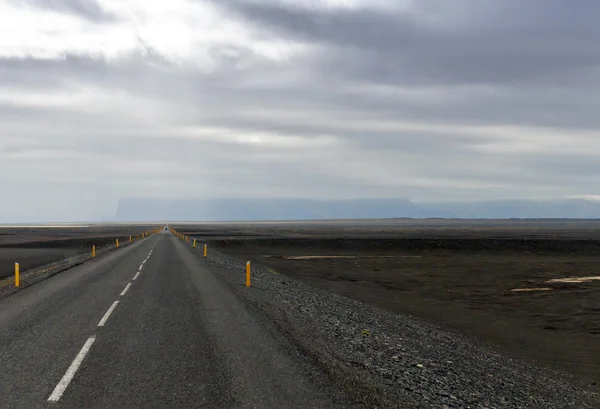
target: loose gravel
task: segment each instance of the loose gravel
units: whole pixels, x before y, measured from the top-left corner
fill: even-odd
[[[244,281],[245,261],[211,249],[207,262],[210,268],[231,286],[242,298],[276,324],[294,343],[298,349],[328,374],[330,378],[367,407],[390,408],[600,408],[600,396],[596,393],[578,386],[574,378],[520,360],[504,356],[488,346],[414,318],[390,313],[368,305],[314,288],[265,267],[252,265],[252,288],[248,289],[241,285]],[[201,257],[201,251],[191,250]]]
[[[10,277],[0,281],[0,298],[3,298],[47,278],[84,263],[92,258],[91,253],[87,253],[61,260],[45,265],[20,272],[20,288],[14,287],[14,277]],[[96,248],[96,256],[100,256],[117,248],[115,244]],[[125,243],[120,246],[123,247],[129,243]]]

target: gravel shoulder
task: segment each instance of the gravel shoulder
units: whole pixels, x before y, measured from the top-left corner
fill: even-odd
[[[243,286],[245,261],[211,249],[207,262],[209,268],[232,287],[241,299],[274,322],[283,333],[316,365],[357,400],[369,407],[388,408],[600,408],[600,395],[579,386],[576,379],[565,374],[537,367],[527,362],[503,356],[491,347],[414,318],[395,314],[340,296],[316,289],[263,266],[253,265],[252,274],[253,286],[250,290]],[[201,249],[190,249],[196,256],[202,258]]]
[[[25,288],[52,276],[82,264],[92,259],[91,252],[63,259],[55,262],[40,266],[20,272],[20,289]],[[0,299],[4,298],[20,290],[14,286],[14,275],[13,276],[0,280]],[[96,255],[98,257],[116,249],[116,245],[112,244],[96,248]],[[124,243],[120,245],[121,249],[130,243]]]

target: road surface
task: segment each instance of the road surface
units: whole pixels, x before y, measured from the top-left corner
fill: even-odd
[[[219,408],[311,408],[342,406],[337,390],[275,331],[235,295],[227,285],[208,269],[203,261],[171,233],[163,232],[40,282],[0,301],[0,408],[132,408],[198,407]]]

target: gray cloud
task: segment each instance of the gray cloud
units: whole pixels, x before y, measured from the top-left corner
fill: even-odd
[[[99,23],[113,22],[119,20],[115,14],[108,11],[96,0],[9,0],[14,4],[21,7],[31,7],[39,9],[71,14],[85,19],[91,22]]]
[[[301,42],[308,51],[279,60],[268,58],[244,46],[215,44],[207,53],[211,60],[211,69],[174,61],[141,39],[141,49],[112,59],[70,54],[58,59],[0,57],[0,155],[5,172],[0,177],[0,186],[15,186],[7,175],[17,175],[32,192],[36,179],[49,183],[63,180],[62,193],[76,195],[83,187],[104,206],[114,205],[120,195],[219,196],[342,198],[363,197],[409,197],[416,200],[439,200],[566,197],[598,194],[600,152],[598,104],[600,53],[594,41],[600,34],[593,18],[600,10],[595,2],[537,1],[446,2],[430,0],[415,2],[410,9],[373,9],[320,10],[253,2],[214,2],[261,38]],[[75,2],[44,2],[64,12],[75,13]],[[93,203],[90,198],[77,203]]]

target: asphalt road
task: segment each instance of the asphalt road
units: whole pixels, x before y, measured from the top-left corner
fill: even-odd
[[[40,282],[0,301],[0,408],[143,408],[199,408],[329,408],[343,405],[331,397],[340,393],[332,385],[260,317],[234,294],[229,287],[208,269],[202,259],[193,255],[188,246],[169,233],[161,233]]]

